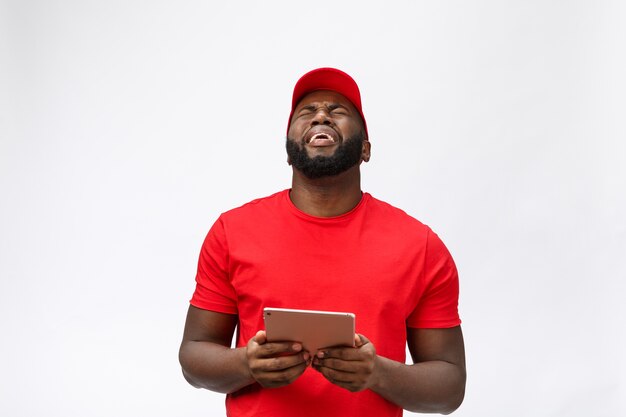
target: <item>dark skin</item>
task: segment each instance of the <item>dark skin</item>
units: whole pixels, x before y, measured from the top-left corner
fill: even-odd
[[[409,365],[378,356],[375,347],[364,334],[355,335],[355,347],[339,347],[323,349],[317,352],[304,352],[300,343],[294,342],[268,343],[264,331],[260,330],[243,348],[229,348],[238,322],[238,316],[202,310],[190,305],[180,352],[180,360],[185,378],[194,386],[224,393],[234,392],[256,382],[267,388],[284,386],[292,383],[310,366],[322,374],[328,381],[352,392],[369,389],[401,407],[414,412],[437,413],[447,414],[455,410],[463,401],[466,379],[464,345],[460,326],[444,329],[421,329],[407,328],[407,343],[414,363]],[[341,143],[364,129],[357,111],[345,97],[330,91],[316,91],[306,96],[297,104],[287,136],[306,149],[309,155],[331,155]],[[348,212],[358,204],[362,195],[360,187],[360,163],[337,176],[310,179],[294,168],[290,198],[296,207],[309,214],[321,217],[335,216]],[[361,162],[367,162],[370,157],[371,144],[367,140],[363,142]],[[327,136],[317,141],[310,138],[321,132]]]

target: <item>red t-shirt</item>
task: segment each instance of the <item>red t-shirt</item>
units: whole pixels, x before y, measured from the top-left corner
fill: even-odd
[[[338,217],[320,218],[308,215],[295,207],[289,197],[289,189],[254,201],[222,214],[210,230],[201,250],[195,289],[191,304],[202,309],[239,315],[237,347],[246,345],[249,339],[264,327],[262,313],[264,306],[273,307],[353,312],[356,316],[356,332],[365,335],[374,345],[379,355],[404,363],[406,347],[406,327],[423,328],[445,328],[459,325],[458,305],[458,278],[455,265],[447,249],[434,232],[404,212],[365,193],[360,202],[352,211]],[[226,397],[227,416],[341,416],[354,415],[401,416],[402,409],[369,390],[352,393],[328,382],[316,371],[310,368],[290,386],[265,390],[256,383]]]

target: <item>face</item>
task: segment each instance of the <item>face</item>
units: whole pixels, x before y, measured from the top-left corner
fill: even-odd
[[[305,96],[298,104],[294,110],[288,133],[287,144],[288,162],[309,178],[316,178],[332,175],[336,175],[358,164],[362,161],[369,161],[370,144],[367,140],[359,113],[349,100],[337,93],[330,91],[323,90],[313,92]]]

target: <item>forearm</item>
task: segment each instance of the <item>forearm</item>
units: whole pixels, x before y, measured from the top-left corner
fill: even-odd
[[[377,355],[376,361],[375,382],[371,389],[386,399],[412,412],[449,414],[459,407],[463,400],[465,388],[465,370],[460,366],[444,361],[430,361],[409,365],[394,361]]]
[[[181,346],[179,358],[185,378],[192,385],[198,388],[203,388],[222,393],[231,393],[255,382],[250,373],[247,363],[245,347],[235,349],[214,343],[203,341],[187,341]]]

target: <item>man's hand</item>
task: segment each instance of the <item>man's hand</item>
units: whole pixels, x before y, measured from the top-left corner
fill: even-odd
[[[282,342],[268,343],[265,331],[258,331],[256,335],[248,341],[246,355],[250,372],[253,378],[262,386],[266,388],[271,388],[289,385],[299,377],[306,369],[310,362],[310,356],[308,352],[302,350],[302,344],[295,342]]]
[[[377,356],[375,347],[364,335],[355,335],[355,347],[342,347],[328,348],[319,350],[313,360],[313,367],[324,375],[324,377],[332,383],[353,392],[361,391],[372,386],[374,382]]]

